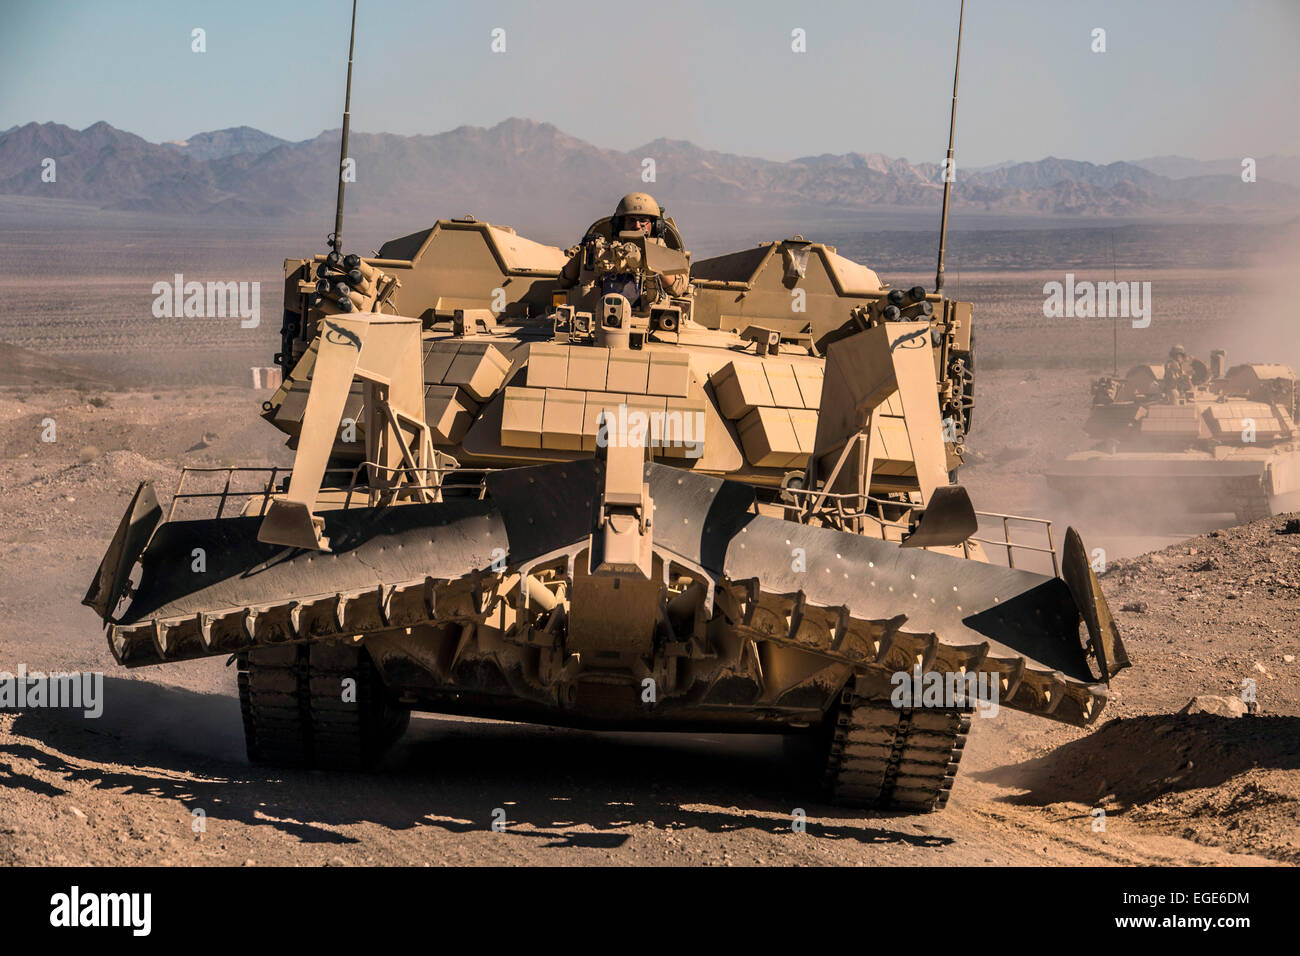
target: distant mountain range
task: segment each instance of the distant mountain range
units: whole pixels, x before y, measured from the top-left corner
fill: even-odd
[[[261,154],[281,145],[289,145],[288,141],[247,126],[242,126],[218,131],[199,133],[183,141],[168,141],[163,144],[198,160],[211,160],[244,153]]]
[[[1134,163],[1149,171],[1171,179],[1186,179],[1196,177],[1230,176],[1240,178],[1243,158],[1229,158],[1206,161],[1177,156],[1161,156],[1137,161]],[[1260,178],[1300,187],[1300,157],[1265,156],[1255,157],[1257,174]]]
[[[939,166],[872,154],[821,155],[780,162],[711,151],[684,141],[659,139],[627,152],[604,149],[568,135],[550,124],[512,118],[489,128],[465,126],[436,135],[351,134],[351,153],[356,162],[356,185],[347,192],[350,211],[419,214],[430,219],[472,211],[484,218],[510,219],[511,209],[552,216],[574,203],[586,208],[633,189],[646,189],[670,203],[688,200],[742,205],[779,204],[841,208],[937,208],[942,189]],[[319,212],[334,194],[339,131],[293,143],[246,126],[197,134],[182,142],[155,144],[101,122],[79,131],[54,123],[31,123],[0,133],[0,194],[80,200],[105,208],[152,212],[277,217]],[[1191,217],[1300,210],[1300,157],[1259,157],[1257,183],[1242,183],[1240,160],[1201,161],[1169,156],[1103,165],[1053,158],[958,171],[953,196],[954,207],[1024,215]],[[55,182],[41,179],[44,159],[55,159]],[[646,157],[654,160],[654,182],[641,179]]]

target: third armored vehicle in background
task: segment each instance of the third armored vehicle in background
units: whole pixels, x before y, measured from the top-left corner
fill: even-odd
[[[1085,507],[1091,504],[1111,512],[1198,514],[1232,513],[1242,522],[1300,508],[1300,449],[1295,372],[1286,364],[1240,364],[1226,370],[1225,351],[1213,351],[1209,363],[1174,355],[1167,364],[1137,364],[1123,377],[1103,377],[1093,384],[1092,409],[1084,428],[1097,442],[1095,448],[1071,454],[1046,476],[1049,487]]]

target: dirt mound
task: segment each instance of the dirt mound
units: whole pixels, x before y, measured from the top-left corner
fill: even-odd
[[[10,516],[7,538],[18,538],[35,528],[65,533],[82,532],[92,541],[105,521],[105,514],[120,514],[140,480],[152,480],[160,493],[170,493],[176,482],[176,469],[128,451],[114,451],[102,454],[95,451],[90,461],[51,466],[30,460],[10,462],[7,474],[0,478],[0,494],[22,506],[14,509]]]
[[[1019,805],[1044,806],[1055,803],[1079,803],[1126,815],[1132,820],[1176,829],[1202,843],[1249,850],[1277,859],[1300,861],[1295,824],[1300,808],[1300,716],[1221,717],[1205,714],[1176,714],[1114,719],[1089,735],[1058,748],[1041,757],[980,773],[980,779],[1026,791],[1006,800]]]
[[[1033,760],[987,772],[986,777],[992,781],[1026,788],[1028,792],[1012,802],[1039,805],[1068,801],[1113,805],[1127,809],[1172,792],[1218,786],[1240,774],[1259,768],[1300,770],[1300,717],[1266,716],[1228,718],[1205,714],[1155,715],[1111,720],[1095,732]],[[1292,797],[1300,799],[1300,787]]]
[[[1300,814],[1300,804],[1294,783],[1295,775],[1276,771],[1251,770],[1217,788],[1171,793],[1133,811],[1132,818],[1135,822],[1153,822],[1206,846],[1242,848],[1279,861],[1300,865],[1300,835],[1295,824]]]
[[[111,451],[75,466],[77,479],[86,491],[110,490],[119,491],[125,483],[148,479],[164,485],[175,477],[176,469],[172,466],[154,461],[133,451]]]

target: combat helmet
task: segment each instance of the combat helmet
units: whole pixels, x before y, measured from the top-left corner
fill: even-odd
[[[661,218],[661,209],[657,202],[648,193],[631,193],[624,196],[619,202],[615,211],[615,216],[641,215],[656,219]]]
[[[650,194],[637,192],[625,195],[619,202],[612,218],[612,225],[615,233],[623,231],[626,227],[626,221],[629,217],[642,216],[650,218],[652,222],[652,234],[658,234],[662,215],[661,207]]]

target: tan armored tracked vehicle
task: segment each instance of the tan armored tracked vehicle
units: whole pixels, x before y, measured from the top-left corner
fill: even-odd
[[[292,472],[245,470],[185,473],[166,520],[149,484],[140,487],[86,599],[107,621],[111,651],[126,667],[236,654],[250,756],[256,761],[359,767],[375,760],[411,708],[591,727],[803,732],[821,738],[828,784],[845,803],[928,810],[946,801],[974,700],[895,708],[889,700],[901,674],[986,675],[1002,705],[1082,726],[1100,714],[1107,679],[1127,661],[1077,535],[1067,535],[1061,578],[986,563],[966,492],[951,483],[970,406],[970,306],[921,290],[891,291],[868,269],[801,237],[691,264],[672,219],[656,218],[647,235],[631,223],[596,222],[570,256],[487,223],[455,219],[388,243],[372,258],[328,256],[287,261],[283,384],[263,413],[297,448]],[[176,511],[216,503],[218,517],[182,518]],[[207,555],[204,571],[192,570],[195,548]]]
[[[296,451],[293,469],[185,469],[166,516],[148,482],[138,488],[85,599],[104,619],[113,656],[127,667],[233,654],[251,760],[333,768],[372,765],[414,709],[596,728],[767,731],[800,736],[817,747],[829,795],[844,804],[927,811],[946,802],[977,698],[1080,726],[1096,720],[1106,700],[1106,681],[1129,662],[1077,534],[1070,530],[1054,576],[987,563],[969,497],[953,482],[972,408],[971,306],[922,289],[889,290],[871,270],[801,236],[693,264],[675,223],[645,194],[631,194],[567,253],[474,219],[448,220],[388,243],[367,259],[341,254],[342,185],[329,255],[286,261],[283,385],[262,411]]]
[[[1241,364],[1228,369],[1223,350],[1212,351],[1209,363],[1187,358],[1180,346],[1174,346],[1166,363],[1136,365],[1122,378],[1105,376],[1092,385],[1092,408],[1084,430],[1097,441],[1095,448],[1071,454],[1046,477],[1050,487],[1077,503],[1116,511],[1234,514],[1240,522],[1300,509],[1300,431],[1297,420],[1296,374],[1289,366],[1278,364]]]

